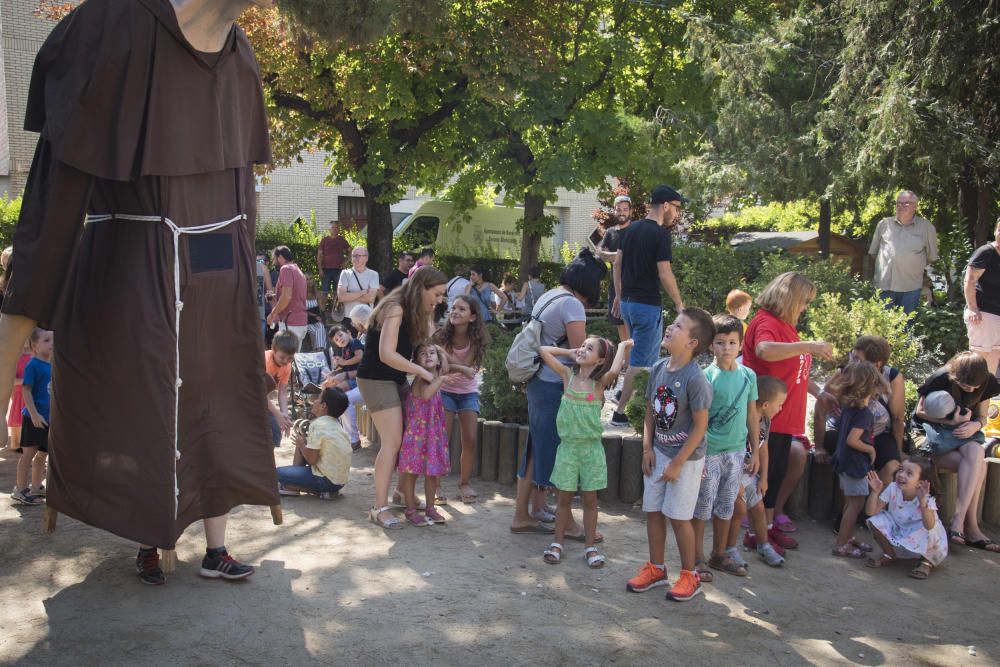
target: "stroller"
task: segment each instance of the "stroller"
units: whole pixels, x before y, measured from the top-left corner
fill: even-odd
[[[319,393],[319,387],[330,373],[331,369],[325,354],[321,352],[297,352],[293,358],[291,378],[289,385],[289,412],[292,419],[301,418],[310,419],[312,402]]]

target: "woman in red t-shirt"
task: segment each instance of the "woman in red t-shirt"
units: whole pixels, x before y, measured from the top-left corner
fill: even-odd
[[[782,532],[792,532],[797,529],[784,512],[784,505],[805,470],[806,453],[801,443],[791,436],[805,434],[806,392],[818,396],[821,389],[809,378],[813,354],[825,359],[832,359],[832,346],[824,341],[801,341],[795,328],[801,316],[816,293],[815,286],[807,277],[795,272],[786,272],[771,281],[757,299],[760,309],[748,326],[744,340],[743,363],[757,374],[778,378],[786,384],[788,392],[786,401],[781,411],[773,418],[768,443],[769,467],[765,507],[770,525]],[[775,541],[782,542],[780,533]]]

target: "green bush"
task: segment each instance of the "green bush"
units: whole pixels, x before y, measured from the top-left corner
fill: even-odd
[[[287,245],[293,254],[295,262],[304,273],[315,281],[319,281],[319,273],[316,257],[319,242],[321,238],[309,221],[299,219],[290,224],[280,223],[267,223],[258,225],[255,243],[255,249],[257,254],[266,256],[270,261],[271,252],[276,246]]]
[[[828,362],[813,357],[820,369],[830,372],[837,365],[844,362],[858,337],[865,334],[880,335],[887,340],[892,350],[889,363],[900,370],[906,378],[922,381],[932,369],[920,338],[906,327],[910,318],[901,308],[885,308],[885,302],[876,296],[843,304],[836,294],[826,293],[820,295],[811,307],[811,316],[804,335],[808,338],[827,341],[834,347],[834,361]]]
[[[10,246],[12,242],[14,230],[16,226],[20,213],[22,198],[18,197],[12,200],[6,196],[0,197],[0,249]]]
[[[935,307],[921,306],[914,315],[911,328],[914,335],[922,338],[929,363],[935,367],[940,366],[957,353],[968,349],[967,331],[963,319],[964,301],[955,300]]]
[[[480,257],[473,255],[469,257],[449,255],[437,255],[435,264],[449,279],[455,275],[458,266],[462,265],[468,268],[475,266],[481,266],[484,270],[488,280],[499,287],[505,273],[511,273],[516,276],[518,272],[519,260],[493,257]],[[565,265],[554,262],[539,262],[542,283],[548,288],[556,287],[559,283],[559,278]]]
[[[703,308],[713,315],[725,312],[725,299],[730,290],[738,288],[745,289],[748,283],[747,272],[749,261],[757,258],[750,253],[738,252],[728,245],[710,246],[702,246],[678,243],[674,246],[672,267],[685,305]],[[668,313],[668,321],[673,320],[674,306],[669,296],[664,296],[664,306]]]
[[[503,330],[498,327],[491,327],[492,340],[486,351],[483,367],[483,378],[480,386],[481,406],[481,415],[484,419],[523,424],[527,423],[528,412],[527,399],[522,387],[514,387],[509,379],[505,365],[506,356],[517,332]]]
[[[637,372],[633,381],[634,392],[625,408],[625,414],[636,433],[642,435],[644,430],[644,424],[646,409],[646,391],[650,375],[649,371],[644,369]]]

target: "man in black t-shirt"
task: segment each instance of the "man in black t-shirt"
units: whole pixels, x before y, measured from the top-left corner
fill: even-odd
[[[632,221],[631,199],[626,195],[619,195],[614,200],[614,213],[612,223],[617,221],[617,225],[609,227],[603,237],[596,253],[599,259],[613,264],[617,256],[617,252],[620,246],[620,238],[622,234],[630,225]],[[620,342],[629,338],[628,328],[620,317],[612,312],[616,293],[613,280],[609,284],[608,315],[608,322],[617,327]]]
[[[612,312],[624,320],[634,342],[630,357],[630,366],[626,373],[618,408],[611,417],[611,426],[623,426],[629,424],[622,410],[632,396],[634,375],[638,370],[650,368],[659,357],[659,348],[663,333],[662,301],[660,287],[670,296],[679,312],[685,308],[671,268],[672,254],[672,238],[669,230],[680,217],[685,199],[673,188],[667,185],[659,185],[652,191],[646,219],[632,223],[621,235],[613,269],[614,283],[617,295],[612,305]]]
[[[995,237],[993,241],[978,248],[970,258],[965,274],[964,291],[966,306],[964,317],[966,323],[970,350],[977,352],[985,358],[991,373],[997,373],[1000,356],[1000,219],[994,230]]]
[[[414,255],[410,252],[404,251],[399,255],[397,268],[390,272],[381,283],[381,292],[380,297],[389,293],[404,283],[407,278],[408,274],[414,263]]]

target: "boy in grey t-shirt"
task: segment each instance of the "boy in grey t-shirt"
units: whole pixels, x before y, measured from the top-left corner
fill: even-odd
[[[712,400],[712,387],[693,359],[709,348],[714,335],[714,326],[711,316],[702,309],[686,308],[666,330],[662,344],[671,355],[653,365],[647,387],[642,466],[645,484],[642,510],[647,513],[647,534],[650,559],[627,585],[628,590],[639,593],[668,583],[665,565],[666,518],[670,520],[682,561],[682,568],[679,579],[667,594],[667,598],[677,601],[689,600],[700,592],[700,584],[695,570],[693,526],[691,522],[698,497],[704,463],[709,410]]]

